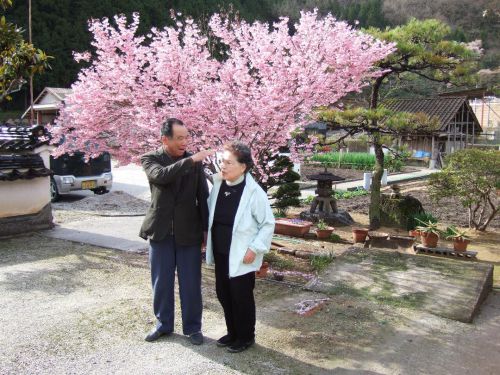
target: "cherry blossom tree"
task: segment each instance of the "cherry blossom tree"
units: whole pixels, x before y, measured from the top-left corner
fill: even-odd
[[[298,158],[300,145],[293,143],[292,132],[304,125],[313,109],[338,103],[349,92],[358,91],[381,71],[373,69],[374,64],[392,52],[393,44],[381,42],[328,15],[322,18],[315,12],[303,12],[292,34],[289,29],[288,19],[283,18],[273,25],[257,22],[252,24],[216,14],[211,18],[209,36],[217,40],[219,59],[213,58],[207,47],[207,39],[192,20],[176,17],[177,25],[160,30],[153,29],[147,36],[137,36],[138,14],[129,25],[123,16],[115,17],[116,27],[112,27],[107,19],[90,22],[90,29],[94,36],[95,52],[88,67],[82,70],[73,88],[74,93],[68,98],[58,121],[58,134],[71,134],[70,140],[57,149],[59,153],[74,150],[85,150],[91,157],[106,149],[121,163],[135,161],[145,151],[158,146],[160,124],[167,117],[175,116],[184,120],[193,134],[192,149],[215,148],[230,140],[239,139],[251,145],[256,164],[255,175],[264,186],[269,176],[270,160],[276,156],[280,147],[289,145],[292,158]]]

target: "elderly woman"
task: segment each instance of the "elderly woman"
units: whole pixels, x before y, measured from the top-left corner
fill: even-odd
[[[237,140],[224,146],[221,173],[214,176],[214,185],[208,200],[210,215],[206,255],[208,264],[215,264],[216,286],[216,294],[223,308],[228,333],[216,341],[219,347],[226,347],[229,352],[236,353],[245,350],[255,342],[255,304],[253,292],[255,284],[255,273],[261,266],[264,253],[269,251],[274,228],[274,217],[266,194],[249,173],[253,163],[249,147]]]

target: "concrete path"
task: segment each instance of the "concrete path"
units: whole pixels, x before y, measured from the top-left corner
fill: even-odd
[[[148,181],[144,172],[140,165],[130,164],[129,165],[118,167],[114,164],[112,169],[113,177],[113,186],[111,190],[114,191],[120,190],[138,198],[148,201],[150,200],[150,190]]]
[[[138,236],[139,230],[143,220],[144,216],[122,217],[99,217],[93,216],[91,219],[66,223],[56,227],[51,230],[41,232],[44,236],[94,245],[118,250],[138,252],[148,250],[148,242]]]
[[[424,169],[419,171],[407,173],[402,173],[393,175],[389,175],[387,179],[388,184],[391,184],[409,181],[423,179],[429,176],[433,173],[440,171],[436,169]],[[344,182],[333,184],[336,190],[346,191],[350,189],[363,188],[363,179],[359,180]],[[302,198],[309,196],[314,196],[316,187],[311,187],[301,190]]]
[[[41,232],[44,236],[72,241],[80,243],[85,243],[102,247],[126,251],[139,252],[144,251],[148,249],[148,242],[140,238],[138,235],[144,216],[120,216],[116,217],[92,216],[87,219],[57,225],[54,229]],[[140,165],[130,164],[125,166],[117,167],[113,162],[113,185],[111,191],[122,191],[135,197],[150,202],[150,190],[147,178]],[[87,197],[94,196],[94,193],[90,191],[79,191],[71,194],[74,197],[81,199]]]

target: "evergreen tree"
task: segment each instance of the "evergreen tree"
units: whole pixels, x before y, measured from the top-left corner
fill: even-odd
[[[34,75],[42,72],[49,67],[48,62],[49,58],[42,50],[35,48],[33,44],[26,42],[23,37],[23,30],[13,23],[9,22],[3,14],[0,18],[0,102],[11,99],[11,94],[20,90],[30,77]],[[1,0],[0,7],[4,10],[13,4],[10,0]]]
[[[431,131],[435,125],[431,119],[399,113],[392,113],[379,106],[381,87],[392,77],[407,77],[417,76],[433,82],[439,82],[459,84],[468,83],[475,77],[471,73],[476,67],[478,56],[477,51],[472,51],[462,44],[447,39],[451,30],[447,25],[437,20],[429,20],[421,21],[412,19],[405,25],[383,30],[372,28],[367,30],[377,39],[395,43],[396,50],[386,58],[377,64],[382,73],[371,84],[371,93],[369,109],[359,108],[342,112],[330,110],[324,111],[321,115],[321,120],[327,122],[331,128],[347,130],[347,135],[352,135],[363,132],[367,133],[374,148],[376,159],[375,171],[372,182],[370,210],[370,225],[372,229],[377,229],[380,225],[380,192],[381,182],[384,166],[384,158],[383,147],[387,140],[385,136],[418,131],[420,127],[428,127]]]

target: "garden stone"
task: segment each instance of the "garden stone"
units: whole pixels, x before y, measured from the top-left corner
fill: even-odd
[[[366,249],[351,247],[321,274],[304,287],[308,290],[333,295],[349,295],[355,297],[365,298],[390,305],[425,311],[443,317],[469,323],[473,320],[485,298],[491,290],[493,281],[493,266],[489,264],[406,254],[372,248]]]

